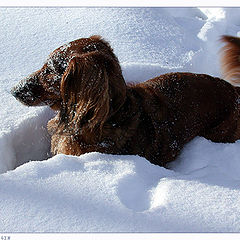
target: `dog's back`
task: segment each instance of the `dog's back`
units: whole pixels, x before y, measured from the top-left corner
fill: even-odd
[[[204,74],[184,73],[179,72],[165,74],[140,84],[136,85],[136,90],[140,92],[144,89],[148,94],[149,98],[145,97],[146,101],[143,100],[143,109],[155,124],[155,143],[162,143],[154,148],[156,153],[159,148],[161,157],[163,163],[173,160],[177,156],[184,145],[196,136],[202,136],[215,142],[234,142],[240,138],[239,123],[238,94],[235,87],[229,83],[221,79],[212,77]],[[154,147],[153,142],[150,147]]]

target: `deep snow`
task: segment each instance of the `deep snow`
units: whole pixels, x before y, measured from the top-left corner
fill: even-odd
[[[0,123],[0,232],[240,232],[240,140],[233,144],[213,143],[203,138],[197,137],[185,147],[180,157],[167,169],[150,164],[146,159],[136,156],[118,156],[95,153],[86,154],[79,157],[60,155],[51,158],[49,151],[50,139],[46,129],[46,122],[55,115],[48,107],[29,108],[16,101],[10,94],[11,87],[24,77],[41,67],[50,52],[61,45],[78,38],[99,34],[109,41],[120,61],[126,82],[140,82],[166,72],[179,71],[188,71],[221,76],[218,52],[221,46],[219,39],[222,34],[240,35],[240,8],[212,8],[208,9],[188,8],[0,8],[0,44],[1,48],[0,85],[1,107]]]

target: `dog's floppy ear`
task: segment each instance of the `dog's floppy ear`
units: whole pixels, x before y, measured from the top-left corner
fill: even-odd
[[[60,89],[62,100],[62,107],[60,111],[60,123],[64,124],[64,128],[66,129],[74,135],[82,138],[87,143],[92,143],[101,138],[102,127],[107,118],[119,109],[125,100],[126,90],[126,86],[122,76],[120,67],[116,59],[103,52],[96,51],[73,57],[67,69],[62,78]]]

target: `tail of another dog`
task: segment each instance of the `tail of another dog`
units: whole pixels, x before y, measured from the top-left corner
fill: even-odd
[[[235,89],[238,95],[236,99],[238,107],[235,113],[236,127],[233,139],[236,140],[240,139],[240,38],[231,36],[230,36],[225,35],[221,37],[221,41],[225,44],[221,49],[220,53],[221,55],[220,59],[222,75],[223,78],[232,84],[235,85]]]
[[[228,81],[234,85],[236,85],[240,86],[240,38],[231,36],[227,36],[225,35],[221,37],[221,41],[225,43],[225,46],[222,47],[221,52],[221,65],[222,75],[224,79]]]

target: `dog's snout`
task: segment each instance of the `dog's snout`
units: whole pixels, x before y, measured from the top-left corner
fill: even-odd
[[[36,80],[35,78],[26,78],[28,79],[24,79],[19,83],[11,89],[11,93],[15,98],[21,102],[26,105],[31,106],[38,104],[39,98],[39,88],[38,90],[39,85]]]
[[[14,97],[18,99],[22,97],[23,95],[23,87],[20,86],[20,84],[18,84],[11,89],[11,93]]]
[[[28,91],[26,92],[23,87],[22,89],[20,88],[13,88],[11,91],[12,95],[18,100],[21,102],[26,105],[33,105],[36,100],[36,98],[33,93],[34,92]]]
[[[11,93],[15,98],[20,99],[27,97],[30,97],[32,95],[31,91],[27,91],[26,93],[25,88],[14,87],[13,89],[12,87]]]

